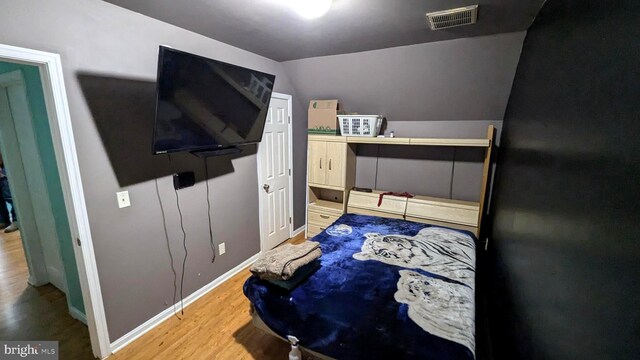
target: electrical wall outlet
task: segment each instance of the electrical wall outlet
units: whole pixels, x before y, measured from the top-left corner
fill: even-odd
[[[128,191],[122,191],[116,193],[117,197],[117,200],[119,208],[122,208],[127,207],[131,205],[130,202],[129,195]]]
[[[219,255],[221,255],[225,254],[226,250],[225,243],[222,243],[218,245],[219,251]]]

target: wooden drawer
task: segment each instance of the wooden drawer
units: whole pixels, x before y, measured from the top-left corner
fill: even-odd
[[[407,197],[400,197],[385,195],[380,207],[378,207],[379,196],[381,192],[380,191],[376,191],[369,193],[356,191],[352,191],[349,193],[348,208],[354,208],[365,209],[399,215],[404,215],[407,202]]]
[[[405,219],[403,215],[399,214],[393,214],[386,212],[377,211],[368,209],[353,207],[349,207],[348,209],[348,213],[363,215],[375,216],[387,218],[398,219]]]
[[[405,220],[410,221],[421,223],[452,228],[461,230],[465,230],[470,232],[478,236],[478,228],[474,226],[469,226],[438,221],[432,219],[428,219],[416,217],[407,216]]]
[[[309,211],[308,214],[308,222],[320,225],[327,226],[331,224],[337,220],[338,216],[333,214],[316,212],[314,211]]]
[[[307,223],[307,237],[310,238],[318,234],[326,229],[328,227],[325,225],[319,225],[311,223]]]
[[[408,200],[407,205],[406,214],[407,218],[411,217],[434,220],[449,223],[465,225],[474,227],[477,226],[479,210],[479,203],[442,199],[420,196],[416,197]]]
[[[318,213],[327,214],[331,214],[334,216],[338,217],[343,214],[343,208],[342,210],[343,205],[341,202],[337,202],[322,200],[317,200],[307,205],[309,211],[314,211]]]

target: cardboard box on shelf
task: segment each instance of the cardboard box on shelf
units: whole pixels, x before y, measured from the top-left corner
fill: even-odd
[[[308,133],[311,134],[336,135],[340,134],[337,117],[339,113],[339,104],[338,100],[311,100],[309,104],[308,113]]]

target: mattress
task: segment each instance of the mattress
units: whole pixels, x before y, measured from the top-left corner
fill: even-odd
[[[252,275],[244,284],[244,292],[253,305],[258,317],[279,336],[295,335],[299,340],[301,346],[336,359],[417,359],[475,359],[475,238],[472,233],[402,220],[351,214],[346,214],[313,239],[319,242],[323,252],[320,268],[304,282],[290,292]]]

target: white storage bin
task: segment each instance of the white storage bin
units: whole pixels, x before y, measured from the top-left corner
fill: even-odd
[[[383,117],[379,115],[338,115],[340,130],[342,136],[352,136],[375,137],[379,134],[383,119]]]

